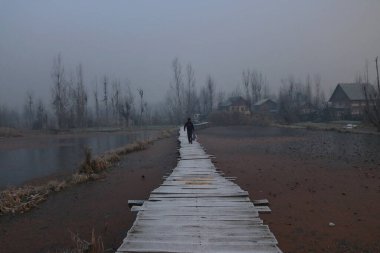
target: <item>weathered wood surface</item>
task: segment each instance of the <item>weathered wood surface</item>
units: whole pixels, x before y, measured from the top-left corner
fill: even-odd
[[[281,251],[277,246],[277,241],[269,229],[258,216],[260,212],[270,212],[267,200],[255,201],[256,205],[250,201],[248,193],[232,182],[235,178],[224,178],[211,162],[211,158],[195,140],[192,144],[188,144],[186,133],[180,129],[179,140],[181,144],[179,151],[180,158],[177,166],[170,175],[165,177],[163,184],[152,192],[149,199],[145,201],[129,201],[133,205],[132,210],[138,212],[135,222],[117,252],[245,252],[268,253],[280,253]]]

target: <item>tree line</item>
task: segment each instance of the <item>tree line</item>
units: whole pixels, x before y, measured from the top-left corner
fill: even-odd
[[[95,127],[124,127],[144,125],[180,124],[188,117],[198,115],[200,120],[206,120],[219,104],[223,104],[231,97],[241,96],[246,100],[249,110],[253,113],[254,104],[264,98],[270,98],[278,102],[278,119],[287,123],[305,120],[330,120],[328,104],[321,86],[321,77],[317,74],[312,77],[309,73],[303,81],[291,75],[281,80],[281,86],[277,92],[271,92],[266,76],[258,70],[248,69],[242,71],[241,81],[232,92],[227,95],[223,90],[217,88],[214,78],[209,74],[203,83],[198,87],[194,67],[189,63],[183,65],[177,57],[171,63],[172,77],[165,98],[161,103],[152,105],[147,102],[144,95],[151,90],[145,91],[141,88],[133,90],[129,82],[122,83],[119,79],[104,75],[100,80],[96,79],[90,85],[84,83],[84,70],[81,64],[77,65],[74,72],[67,73],[65,69],[61,55],[59,54],[54,58],[51,73],[51,94],[48,104],[40,98],[36,98],[31,90],[26,93],[22,114],[4,105],[0,105],[0,126],[21,127],[32,129],[61,129]],[[371,95],[364,90],[368,103],[366,109],[368,117],[372,123],[380,122],[379,105],[380,85],[377,84],[377,93]],[[368,80],[368,64],[365,76]],[[361,82],[362,75],[355,78]],[[89,85],[92,90],[87,89]]]
[[[105,75],[100,80],[96,79],[91,85],[85,85],[84,80],[84,70],[81,64],[77,65],[74,72],[67,73],[60,53],[53,60],[51,75],[50,97],[47,103],[36,97],[33,91],[27,91],[21,113],[4,105],[0,105],[0,126],[34,129],[62,129],[96,127],[124,127],[146,125],[179,124],[185,118],[196,113],[208,116],[214,107],[215,83],[211,75],[207,79],[205,85],[198,90],[196,86],[195,72],[191,64],[187,64],[185,70],[177,58],[172,61],[173,79],[170,83],[165,99],[161,104],[151,105],[145,99],[146,92],[141,88],[133,90],[128,80],[123,83],[119,80]],[[88,86],[92,87],[91,91]]]

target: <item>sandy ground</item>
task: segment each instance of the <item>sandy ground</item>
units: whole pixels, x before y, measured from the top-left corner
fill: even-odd
[[[380,252],[380,137],[319,131],[267,128],[241,127],[213,127],[198,132],[198,138],[209,154],[216,155],[215,164],[229,176],[237,176],[236,183],[249,192],[251,199],[267,198],[270,202],[271,214],[260,215],[279,241],[280,248],[286,253],[325,252],[358,252],[374,253]],[[336,226],[328,226],[331,221]]]
[[[0,252],[8,253],[19,252],[57,252],[71,244],[70,231],[78,234],[82,239],[90,240],[91,230],[95,229],[96,234],[102,236],[106,248],[113,252],[119,247],[128,230],[134,222],[135,214],[131,213],[127,205],[128,199],[147,199],[151,191],[161,184],[163,176],[174,168],[177,162],[176,157],[176,138],[172,137],[154,143],[149,149],[140,152],[132,153],[124,157],[118,166],[108,171],[105,179],[76,186],[53,195],[37,209],[25,214],[14,216],[6,216],[0,217]]]

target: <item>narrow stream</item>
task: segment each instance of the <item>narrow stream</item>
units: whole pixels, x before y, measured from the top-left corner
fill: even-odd
[[[9,142],[9,149],[7,147],[0,149],[0,189],[13,186],[19,186],[27,181],[51,175],[67,175],[76,171],[80,162],[84,159],[84,151],[85,147],[90,147],[94,156],[100,154],[106,151],[132,143],[138,140],[144,140],[152,137],[157,132],[153,131],[122,132],[118,133],[102,133],[79,135],[77,136],[43,137],[42,140],[36,139],[25,141],[20,145],[13,146]],[[10,142],[14,140],[8,140]]]

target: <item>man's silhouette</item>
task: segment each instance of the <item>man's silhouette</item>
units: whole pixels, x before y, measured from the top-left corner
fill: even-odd
[[[189,120],[185,123],[184,127],[184,131],[186,130],[187,132],[188,140],[191,145],[192,143],[193,138],[194,127],[193,123],[192,123],[190,118],[187,119]]]

